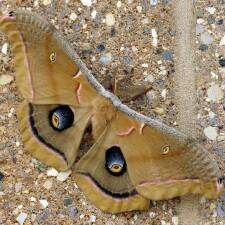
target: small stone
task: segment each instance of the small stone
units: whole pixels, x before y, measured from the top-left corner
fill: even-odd
[[[71,219],[76,219],[78,213],[78,209],[74,207],[70,207],[69,210],[69,215]]]
[[[23,225],[28,215],[25,213],[20,213],[18,217],[17,216],[16,220],[20,225]]]
[[[67,207],[72,205],[73,201],[71,198],[67,197],[65,198],[64,199],[64,206],[66,206]]]
[[[0,85],[5,85],[10,83],[14,80],[13,76],[7,75],[1,75],[0,78]]]
[[[217,205],[217,213],[219,217],[225,217],[225,206],[223,202],[219,202]]]
[[[52,168],[51,168],[47,170],[47,176],[52,177],[57,177],[59,173],[56,169]]]
[[[196,24],[196,34],[198,35],[204,32],[205,30],[204,26],[201,24]]]
[[[70,176],[71,172],[71,170],[67,170],[69,171],[64,171],[59,173],[57,177],[57,180],[63,182]]]
[[[90,218],[89,222],[91,223],[95,223],[96,221],[96,216],[95,215],[91,215]]]
[[[48,190],[50,190],[52,187],[52,183],[53,185],[52,180],[46,180],[43,185],[44,188]]]
[[[35,197],[31,197],[30,200],[32,202],[36,202],[37,201]]]
[[[213,203],[211,203],[210,206],[210,210],[214,210],[216,207],[217,206]]]
[[[94,10],[91,12],[91,15],[92,19],[95,19],[97,14],[97,12],[98,11]]]
[[[150,0],[151,7],[152,6],[156,6],[158,2],[156,1],[158,0]]]
[[[217,129],[215,127],[209,126],[204,129],[204,133],[207,138],[211,140],[216,140],[218,135]]]
[[[86,6],[90,7],[92,4],[92,0],[81,0],[81,3],[85,6]]]
[[[206,203],[206,199],[203,195],[200,199],[200,204],[205,204]]]
[[[207,51],[208,49],[208,45],[202,44],[199,46],[199,50],[203,51]]]
[[[23,186],[22,183],[16,183],[15,186],[15,192],[17,193],[21,191]]]
[[[155,212],[150,212],[149,215],[151,219],[155,218],[156,214]]]
[[[163,89],[161,93],[161,96],[165,99],[167,94],[167,90],[165,89]]]
[[[2,47],[1,52],[5,55],[7,55],[8,49],[8,43],[4,43]]]
[[[112,57],[111,53],[107,53],[103,55],[102,55],[99,60],[99,63],[103,65],[107,65],[112,61]]]
[[[47,5],[51,4],[51,0],[43,0],[43,5],[47,6]]]
[[[163,56],[163,59],[168,61],[172,61],[173,59],[173,54],[169,51],[165,51],[162,56]]]
[[[152,83],[154,82],[154,76],[152,75],[148,75],[145,77],[145,81],[148,81]]]
[[[105,50],[105,46],[103,44],[99,44],[96,49],[97,49],[98,52],[103,52]]]
[[[42,222],[47,220],[49,216],[49,212],[50,211],[46,210],[36,216],[36,220],[39,222]]]
[[[172,222],[174,225],[178,225],[178,223],[179,221],[177,216],[173,216],[172,218]]]
[[[107,15],[106,13],[105,21],[107,26],[114,26],[115,24],[115,19],[113,14],[112,13],[108,13]]]
[[[47,208],[48,206],[48,202],[49,201],[43,199],[39,200],[39,201],[43,209]]]
[[[163,115],[164,113],[164,109],[159,107],[157,107],[152,110],[152,111],[159,115]]]
[[[221,40],[220,39],[220,44],[218,45],[223,46],[225,45],[225,34]]]
[[[74,12],[70,14],[70,19],[73,21],[75,21],[77,18],[76,12],[75,14]]]
[[[207,7],[207,9],[206,9],[210,14],[214,14],[216,12],[216,8],[212,7]]]
[[[120,1],[118,1],[116,5],[118,9],[119,8],[122,6],[122,2]]]
[[[218,86],[220,85],[215,84],[213,85],[209,88],[208,87],[207,93],[208,97],[211,101],[218,102],[223,98],[224,94],[220,87]]]
[[[220,60],[219,58],[219,62],[220,66],[225,67],[225,58],[221,58]]]
[[[136,7],[139,14],[140,13],[142,12],[142,6],[138,6]]]
[[[214,39],[211,34],[207,33],[209,32],[205,32],[200,35],[200,40],[202,44],[208,45],[213,44],[211,43],[215,40]]]

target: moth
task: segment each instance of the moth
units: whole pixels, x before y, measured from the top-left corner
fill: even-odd
[[[147,209],[151,200],[169,199],[191,193],[204,195],[208,198],[217,198],[224,189],[224,179],[217,165],[206,150],[195,140],[155,120],[140,114],[124,105],[117,97],[103,88],[97,81],[71,47],[51,24],[34,13],[23,11],[19,11],[0,18],[0,30],[7,35],[11,44],[16,74],[16,80],[18,88],[24,98],[24,102],[18,107],[18,118],[24,146],[32,155],[46,164],[62,171],[72,168],[74,180],[92,203],[102,210],[114,213],[126,211]],[[79,158],[81,140],[90,126],[94,144]]]

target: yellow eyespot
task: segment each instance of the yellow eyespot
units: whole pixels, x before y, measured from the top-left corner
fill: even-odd
[[[56,128],[58,128],[59,124],[59,119],[57,115],[53,114],[52,117],[52,125]]]
[[[118,164],[113,164],[111,168],[109,169],[114,173],[120,173],[122,169],[122,166]]]
[[[51,62],[55,62],[56,60],[56,53],[54,52],[50,54],[50,58],[49,56]]]
[[[162,150],[162,154],[168,154],[170,150],[170,146],[168,145],[167,145],[163,147]]]

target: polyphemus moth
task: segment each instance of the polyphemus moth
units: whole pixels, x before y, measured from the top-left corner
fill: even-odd
[[[23,140],[25,147],[32,155],[46,164],[60,170],[66,170],[72,167],[75,181],[90,201],[102,210],[114,213],[126,211],[148,209],[150,200],[169,199],[191,193],[198,193],[210,198],[217,198],[224,189],[224,178],[221,174],[217,165],[212,159],[207,151],[193,139],[155,120],[142,115],[122,104],[119,99],[100,85],[74,51],[53,26],[33,13],[18,10],[0,18],[0,30],[7,35],[11,44],[16,74],[17,87],[25,99],[18,109],[18,117]],[[94,144],[79,158],[81,140],[91,125]]]

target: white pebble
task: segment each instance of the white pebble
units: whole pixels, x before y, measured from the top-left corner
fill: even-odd
[[[35,197],[31,197],[30,200],[32,202],[36,202],[36,198]]]
[[[138,13],[141,13],[142,11],[142,7],[140,6],[135,7],[137,8]]]
[[[76,13],[72,12],[74,13],[71,13],[70,18],[73,22],[74,21],[78,18],[77,17]]]
[[[156,215],[156,213],[154,212],[150,212],[149,215],[152,220]]]
[[[216,8],[212,7],[207,7],[207,9],[206,9],[210,14],[214,14],[216,12]]]
[[[97,11],[94,9],[91,13],[92,20],[93,19],[95,19],[97,14]]]
[[[167,94],[167,90],[165,89],[163,89],[161,93],[161,96],[165,99]]]
[[[56,169],[52,168],[51,168],[47,170],[47,176],[53,177],[57,177],[59,173]]]
[[[52,184],[53,186],[52,180],[46,180],[43,185],[44,188],[48,190],[50,190],[52,188]]]
[[[4,75],[4,74],[0,76],[0,85],[5,85],[10,83],[14,80],[13,76],[8,75]]]
[[[223,98],[224,94],[222,90],[221,89],[218,84],[213,84],[209,89],[208,87],[207,93],[208,97],[211,101],[218,102]]]
[[[69,171],[60,172],[57,177],[57,180],[63,182],[70,176],[71,172],[71,170],[67,170]]]
[[[120,1],[118,1],[116,5],[118,9],[119,8],[122,6],[122,2]]]
[[[92,0],[81,0],[81,3],[85,6],[86,6],[90,7],[92,4]]]
[[[25,213],[20,213],[16,219],[17,222],[21,225],[23,225],[28,215]]]
[[[150,0],[150,4],[153,6],[156,6],[157,4],[157,0]]]
[[[113,14],[111,13],[110,13],[106,14],[106,16],[105,21],[107,26],[114,26],[115,22],[115,19]]]
[[[96,221],[96,216],[95,215],[91,215],[90,217],[90,221],[89,219],[90,223],[95,223]]]
[[[43,5],[47,6],[47,5],[51,4],[51,0],[43,0]]]
[[[211,140],[216,140],[218,135],[217,128],[215,127],[209,126],[204,129],[204,133],[207,138]]]
[[[43,209],[47,208],[48,206],[48,202],[49,201],[43,199],[39,200],[39,201]]]
[[[149,65],[147,63],[143,63],[141,66],[145,68],[148,68]]]
[[[2,47],[1,52],[5,55],[7,55],[8,49],[8,43],[4,43]]]
[[[174,225],[178,225],[178,223],[179,221],[177,216],[173,216],[172,218],[172,222]]]
[[[219,45],[221,46],[225,45],[225,34],[221,40]]]

